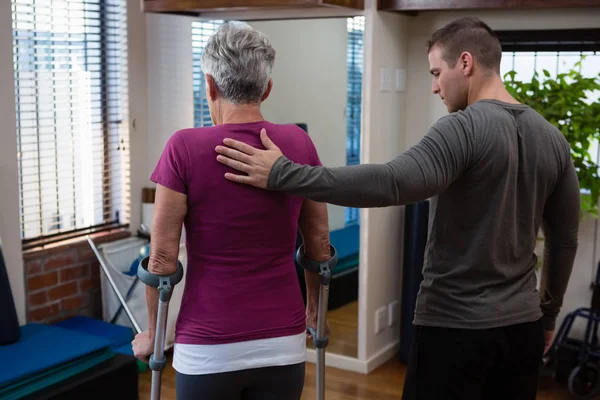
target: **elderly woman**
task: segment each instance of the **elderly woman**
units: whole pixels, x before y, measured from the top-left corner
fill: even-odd
[[[295,125],[278,125],[264,120],[259,105],[268,97],[273,85],[270,75],[276,54],[266,36],[245,24],[225,23],[208,41],[202,59],[202,68],[206,77],[206,93],[214,126],[178,131],[169,140],[150,179],[157,184],[149,271],[156,274],[171,274],[175,272],[182,227],[184,223],[188,261],[183,298],[177,321],[173,360],[176,377],[177,399],[245,400],[256,399],[300,399],[304,383],[304,369],[307,325],[316,327],[319,286],[318,275],[306,271],[307,304],[305,309],[293,258],[298,228],[302,234],[308,258],[320,261],[330,259],[329,232],[326,205],[286,194],[266,191],[229,182],[223,176],[232,170],[215,161],[215,148],[229,136],[253,146],[261,146],[260,131],[266,127],[272,139],[290,159],[302,164],[320,165],[318,155],[308,135]],[[147,288],[149,330],[137,335],[133,343],[135,356],[145,361],[152,352],[158,300],[155,288]]]

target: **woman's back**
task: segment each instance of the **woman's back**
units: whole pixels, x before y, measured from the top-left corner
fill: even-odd
[[[320,165],[315,148],[307,134],[296,125],[278,125],[261,121],[241,124],[225,124],[212,127],[179,131],[171,137],[151,180],[170,188],[187,194],[188,210],[185,223],[188,266],[186,273],[186,282],[176,330],[176,342],[184,344],[222,344],[300,334],[306,329],[305,312],[293,260],[299,214],[303,199],[282,193],[266,191],[230,182],[223,177],[228,168],[217,162],[214,149],[228,136],[262,149],[259,130],[266,128],[274,142],[289,159],[302,164]]]

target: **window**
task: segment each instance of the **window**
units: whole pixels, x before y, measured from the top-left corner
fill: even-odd
[[[581,29],[579,30],[518,31],[506,31],[497,33],[503,46],[503,51],[501,67],[501,76],[512,70],[517,72],[517,79],[526,80],[532,76],[536,70],[539,75],[543,77],[543,70],[549,71],[551,78],[572,69],[577,62],[581,60],[581,56],[585,56],[580,69],[581,74],[585,77],[599,76],[600,72],[600,30],[596,29]],[[600,164],[600,143],[596,140],[591,147],[590,153],[597,163]],[[596,102],[600,100],[600,92],[588,93],[588,102]]]
[[[364,61],[364,46],[363,42],[364,32],[365,18],[359,15],[358,17],[348,18],[347,23],[348,40],[347,55],[347,68],[348,72],[347,89],[347,165],[356,165],[360,163],[361,118],[362,96],[362,81]],[[359,222],[359,210],[355,208],[345,208],[345,221],[346,225],[355,224]]]
[[[17,150],[21,232],[24,248],[45,244],[88,232],[126,224],[129,219],[129,151],[127,75],[126,0],[12,0],[13,38],[17,132]]]
[[[205,93],[206,93],[205,77],[202,71],[200,62],[203,51],[209,39],[217,30],[224,21],[216,20],[215,21],[201,22],[196,21],[192,22],[192,41],[193,63],[193,81],[194,103],[194,126],[199,127],[212,126],[212,122],[208,105]]]

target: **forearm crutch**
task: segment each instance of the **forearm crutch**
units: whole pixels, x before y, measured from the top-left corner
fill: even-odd
[[[317,400],[325,400],[325,349],[328,344],[328,336],[326,332],[326,317],[328,309],[329,286],[331,279],[331,270],[336,266],[338,259],[336,249],[330,245],[331,256],[329,260],[321,262],[310,260],[306,255],[304,251],[304,245],[301,245],[298,249],[296,257],[298,264],[307,271],[318,273],[320,277],[320,286],[317,321],[317,327],[316,332],[313,327],[307,327],[308,331],[312,335],[317,357],[316,367],[317,383]]]
[[[183,276],[183,265],[178,260],[177,269],[174,274],[166,276],[153,274],[148,271],[148,267],[149,257],[145,257],[139,264],[137,274],[141,281],[147,285],[158,289],[159,293],[159,301],[155,334],[154,350],[149,361],[149,366],[152,372],[151,400],[159,400],[161,391],[161,382],[162,372],[165,367],[167,362],[164,353],[168,308],[174,286],[182,280]]]

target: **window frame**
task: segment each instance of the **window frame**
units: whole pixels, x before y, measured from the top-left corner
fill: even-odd
[[[121,223],[121,210],[128,216],[131,206],[128,199],[114,208],[113,197],[119,183],[113,179],[111,140],[110,134],[112,125],[122,125],[124,121],[117,119],[111,119],[111,107],[113,103],[110,97],[115,95],[115,79],[109,70],[110,60],[116,57],[108,48],[108,44],[112,37],[108,27],[110,17],[109,7],[103,1],[98,0],[99,9],[98,13],[100,56],[98,78],[94,80],[94,84],[99,84],[100,102],[98,109],[100,113],[102,143],[96,144],[92,147],[92,152],[96,153],[101,151],[102,165],[101,201],[102,215],[110,215],[103,222],[81,227],[76,226],[71,229],[57,228],[58,232],[53,232],[30,237],[24,237],[24,227],[23,212],[25,211],[22,192],[23,182],[22,172],[24,168],[22,158],[18,158],[19,209],[20,217],[19,227],[23,251],[55,245],[61,242],[80,238],[86,235],[129,228],[129,220]],[[18,44],[19,39],[16,34],[18,30],[13,26],[13,55],[15,66],[15,108],[17,123],[15,131],[17,136],[17,153],[21,152],[20,107],[19,92],[20,88],[16,74],[20,73],[17,50],[24,48]],[[129,198],[130,181],[127,180],[127,191],[122,198]],[[12,23],[15,19],[14,8],[17,3],[11,3]],[[51,32],[46,40],[52,44],[56,43]],[[40,31],[35,30],[33,38],[24,40],[36,40]],[[44,198],[40,195],[39,201],[40,213]],[[40,161],[39,144],[38,138],[38,170]],[[38,182],[41,187],[41,175],[38,171]],[[41,102],[36,100],[36,111]],[[41,227],[44,221],[40,219],[39,223]],[[36,77],[36,87],[40,78]],[[87,49],[87,40],[83,42]],[[122,142],[124,151],[126,144]],[[122,7],[127,7],[125,2]]]

